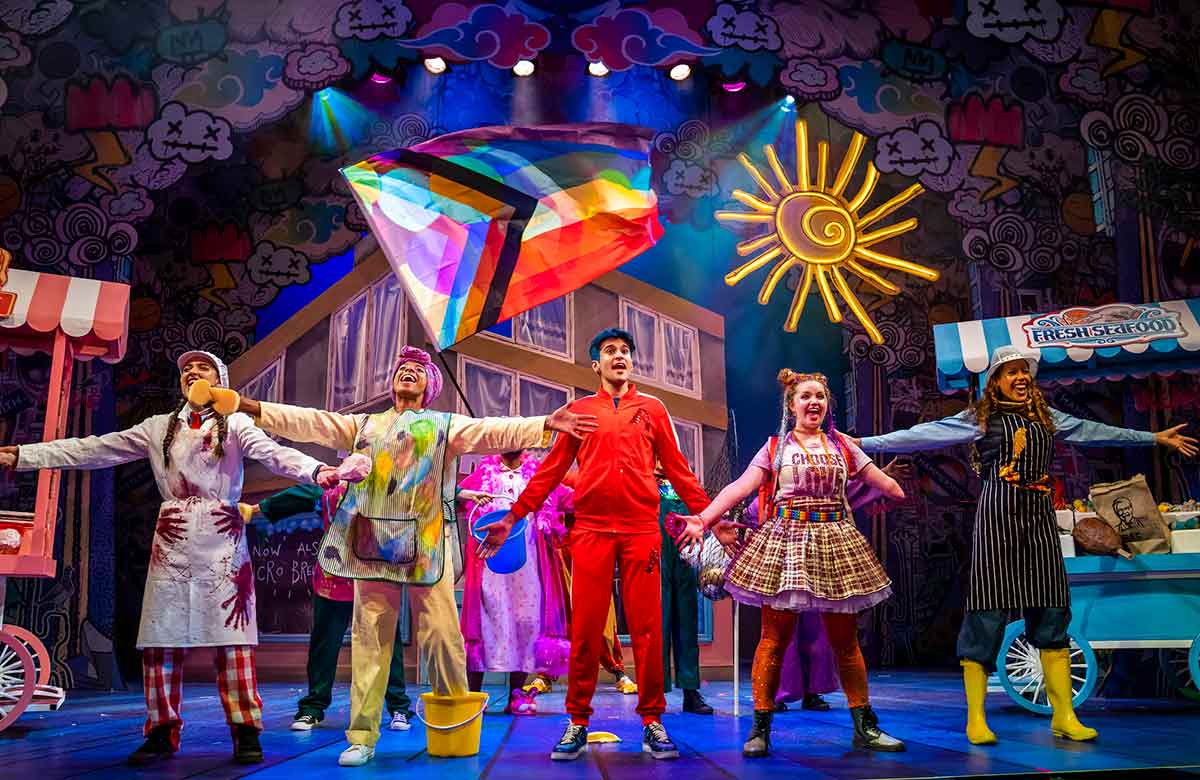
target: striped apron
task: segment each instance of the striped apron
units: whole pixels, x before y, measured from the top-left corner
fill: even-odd
[[[1048,470],[1053,453],[1053,434],[1042,425],[1015,413],[999,412],[990,417],[987,430],[978,443],[982,487],[973,531],[967,611],[1038,607],[1068,607],[1070,601],[1068,585],[1049,488]],[[1024,447],[1016,446],[1024,438]]]

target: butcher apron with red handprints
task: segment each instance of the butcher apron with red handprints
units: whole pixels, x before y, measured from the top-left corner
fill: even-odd
[[[253,570],[246,540],[244,524],[235,504],[210,498],[192,498],[165,501],[161,506],[154,535],[137,644],[138,648],[153,647],[194,647],[258,644]]]

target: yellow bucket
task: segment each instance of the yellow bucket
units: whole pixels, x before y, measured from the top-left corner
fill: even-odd
[[[478,754],[482,723],[482,716],[488,705],[489,695],[481,692],[469,692],[461,696],[441,696],[430,693],[421,693],[417,716],[427,727],[427,748],[429,755],[441,757],[464,757]],[[424,705],[424,718],[422,714],[420,705]]]

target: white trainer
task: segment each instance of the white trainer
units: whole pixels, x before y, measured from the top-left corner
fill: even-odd
[[[411,727],[407,714],[403,712],[394,713],[390,722],[389,729],[395,731],[408,731]]]
[[[319,721],[315,716],[309,715],[302,715],[295,718],[289,728],[294,731],[311,731],[319,725]]]
[[[338,760],[339,766],[352,767],[356,767],[365,765],[373,758],[375,751],[373,747],[361,744],[354,744],[341,753]]]

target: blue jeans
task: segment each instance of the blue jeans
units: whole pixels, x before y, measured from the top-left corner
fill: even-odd
[[[1011,611],[1006,609],[992,610],[975,610],[966,612],[957,638],[957,654],[960,659],[977,662],[990,672],[995,671],[997,657],[1001,647]],[[1022,610],[1025,621],[1025,635],[1032,645],[1040,649],[1060,649],[1069,647],[1067,631],[1071,618],[1070,607],[1036,607]]]

